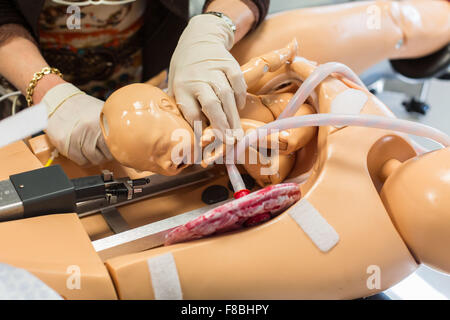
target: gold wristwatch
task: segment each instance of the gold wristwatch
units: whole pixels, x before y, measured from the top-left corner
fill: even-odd
[[[205,14],[211,14],[216,16],[224,20],[230,27],[234,34],[236,31],[236,26],[232,20],[225,14],[220,12],[212,11],[209,11],[204,13]]]

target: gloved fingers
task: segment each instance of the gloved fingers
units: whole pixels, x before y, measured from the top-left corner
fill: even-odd
[[[215,77],[218,81],[212,82],[211,84],[217,96],[222,103],[222,108],[227,118],[228,123],[231,129],[241,129],[240,119],[236,104],[235,97],[233,90],[230,85],[224,73],[218,71]]]
[[[234,93],[236,105],[239,110],[240,110],[244,107],[246,102],[247,86],[242,72],[239,65],[235,60],[230,63],[225,65],[223,69],[228,80]]]
[[[202,107],[203,112],[209,120],[213,128],[218,130],[224,134],[225,134],[226,130],[230,128],[227,118],[222,108],[222,105],[216,94],[211,86],[205,84],[201,84],[197,89],[197,98],[200,103]]]
[[[97,147],[97,143],[98,137],[94,137],[92,132],[87,132],[85,137],[84,138],[84,142],[80,144],[81,153],[87,158],[92,165],[98,165],[105,161],[105,157],[101,151]],[[97,133],[100,134],[102,133]]]
[[[101,152],[104,156],[107,161],[113,160],[113,157],[108,148],[105,141],[102,133],[100,131],[99,139],[98,137],[97,143],[97,147]]]
[[[68,150],[67,144],[66,131],[65,133],[66,127],[61,126],[60,118],[57,113],[48,119],[48,125],[46,131],[48,137],[53,146],[55,146],[59,153],[64,156],[68,157],[67,149]],[[61,122],[66,125],[68,122]]]
[[[187,92],[183,90],[175,90],[175,97],[177,105],[180,109],[184,117],[188,122],[193,129],[194,127],[194,121],[202,121],[202,129],[205,124],[205,120],[202,114],[201,107],[196,99],[192,95]]]
[[[94,165],[98,165],[105,162],[107,160],[106,159],[100,150],[96,148],[89,148],[91,147],[87,145],[83,145],[82,150],[83,154],[85,154],[85,157],[89,160],[90,164]]]
[[[175,71],[175,67],[169,67],[168,78],[168,83],[167,94],[173,97],[175,96],[173,85],[173,79]],[[172,65],[172,61],[174,58],[174,56],[172,56],[170,64]]]
[[[80,166],[84,166],[88,164],[89,160],[85,157],[81,150],[81,146],[80,146],[79,142],[74,139],[71,138],[69,143],[68,152],[65,156]]]
[[[54,115],[49,118],[49,124],[47,130],[47,134],[51,142],[58,150],[60,154],[75,162],[77,164],[81,166],[88,164],[88,160],[81,152],[81,148],[78,141],[79,137],[73,133],[78,129],[79,122],[73,114],[71,118],[66,116],[62,107]]]

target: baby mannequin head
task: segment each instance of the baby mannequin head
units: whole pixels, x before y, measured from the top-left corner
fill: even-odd
[[[100,116],[100,125],[107,145],[115,159],[124,165],[143,171],[150,171],[166,175],[175,175],[185,168],[191,159],[186,159],[180,164],[172,154],[173,150],[191,150],[190,154],[192,155],[194,138],[192,129],[182,116],[173,99],[160,89],[147,84],[131,84],[116,91],[107,99]],[[173,132],[182,132],[190,137],[181,138]]]
[[[192,129],[182,116],[173,99],[166,94],[160,89],[147,84],[132,84],[115,91],[106,101],[100,116],[100,125],[107,145],[115,159],[124,165],[142,171],[149,171],[165,175],[176,175],[194,160],[192,159],[194,144],[194,134]],[[245,166],[249,173],[262,185],[281,182],[291,170],[295,160],[293,155],[280,155],[273,159],[279,166],[275,173],[262,176],[261,167],[272,166],[259,163],[252,165]],[[250,128],[254,129],[263,125],[264,123],[248,119],[242,119],[242,125],[246,133]],[[188,157],[181,164],[173,154],[179,155],[180,150]],[[183,133],[183,138],[180,137],[179,132]]]

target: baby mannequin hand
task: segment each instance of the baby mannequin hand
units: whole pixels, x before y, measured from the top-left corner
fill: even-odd
[[[229,25],[222,19],[213,15],[205,14],[192,18],[181,36],[176,49],[172,57],[169,70],[169,94],[175,97],[176,101],[184,116],[192,127],[195,120],[201,121],[204,114],[209,120],[213,128],[217,129],[224,133],[226,129],[241,129],[238,108],[242,108],[245,104],[247,87],[239,65],[228,50],[233,46],[234,35]]]
[[[97,165],[108,160],[113,159],[105,143],[99,124],[99,118],[104,102],[98,99],[88,95],[81,91],[70,83],[64,83],[56,86],[49,90],[43,97],[42,102],[46,105],[49,115],[47,133],[52,143],[58,150],[62,154],[75,162],[79,165],[85,165],[90,164]]]

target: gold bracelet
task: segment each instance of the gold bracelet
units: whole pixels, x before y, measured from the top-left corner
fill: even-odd
[[[28,86],[26,93],[26,100],[29,107],[33,104],[32,97],[36,86],[38,81],[44,77],[46,75],[51,74],[55,74],[61,77],[62,78],[63,77],[61,72],[56,68],[46,67],[44,67],[41,71],[34,73],[33,77]]]

